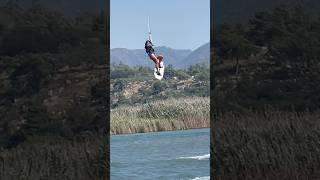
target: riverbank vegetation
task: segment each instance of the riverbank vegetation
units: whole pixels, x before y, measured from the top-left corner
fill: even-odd
[[[234,113],[230,112],[219,115],[214,123],[215,139],[213,143],[214,147],[212,151],[212,172],[217,178],[228,179],[317,179],[320,175],[318,168],[320,163],[320,145],[319,141],[320,133],[320,125],[319,121],[320,115],[320,111],[310,112],[295,112],[281,111],[270,108],[268,108],[263,111],[249,111],[245,114]]]
[[[4,148],[0,149],[0,179],[78,179],[82,180],[93,179],[101,179],[101,177],[107,177],[109,165],[108,164],[108,139],[100,135],[87,132],[70,139],[59,137],[50,136],[36,137],[30,138],[28,142],[24,142],[13,148],[7,149]]]
[[[171,98],[164,100],[159,100],[141,105],[133,106],[123,106],[116,108],[111,111],[111,126],[110,133],[113,134],[136,133],[140,133],[160,131],[164,131],[179,130],[195,128],[206,128],[210,127],[210,119],[209,115],[210,109],[210,101],[209,97],[190,97],[188,98]]]

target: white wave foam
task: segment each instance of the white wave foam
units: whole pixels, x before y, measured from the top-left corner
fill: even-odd
[[[196,177],[192,179],[189,180],[210,180],[210,176],[205,176],[203,177]]]
[[[207,155],[197,156],[183,157],[178,158],[180,159],[192,159],[203,160],[210,159],[210,154],[205,154]]]

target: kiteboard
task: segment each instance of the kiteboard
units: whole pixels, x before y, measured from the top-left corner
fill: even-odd
[[[156,79],[161,80],[163,78],[164,72],[164,64],[162,60],[160,63],[160,67],[162,68],[159,68],[160,75],[157,74],[157,70],[158,69],[154,68],[154,75]]]

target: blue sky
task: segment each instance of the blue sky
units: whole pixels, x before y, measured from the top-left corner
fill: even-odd
[[[147,24],[149,15],[153,41],[156,46],[165,46],[177,49],[189,49],[193,50],[210,41],[210,0],[110,0],[110,48],[117,48],[140,49],[144,48],[144,43],[147,38],[148,32],[148,28]]]

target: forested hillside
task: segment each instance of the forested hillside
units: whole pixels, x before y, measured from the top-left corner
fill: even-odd
[[[268,11],[280,6],[294,6],[298,4],[303,5],[306,10],[314,14],[317,14],[320,7],[320,2],[316,0],[258,0],[260,1],[254,0],[217,0],[212,2],[214,7],[213,16],[213,20],[215,24],[227,23],[232,24],[242,23],[245,24],[247,23],[249,19],[253,18],[254,14],[257,12]]]
[[[218,107],[223,106],[220,110],[226,110],[232,107],[257,108],[267,105],[271,105],[281,109],[311,110],[319,108],[318,93],[320,88],[317,82],[319,77],[320,35],[319,17],[308,13],[303,7],[297,6],[292,8],[286,7],[279,7],[269,12],[256,13],[254,17],[247,24],[241,25],[226,24],[217,26],[214,30],[214,39],[215,63],[213,72],[216,82],[215,93]]]
[[[111,98],[111,109],[123,105],[132,105],[143,104],[157,100],[162,100],[170,98],[188,97],[192,96],[207,97],[210,95],[210,69],[206,65],[200,64],[193,65],[184,70],[180,69],[176,69],[169,65],[166,69],[163,80],[160,81],[155,79],[153,75],[153,69],[142,66],[131,67],[124,64],[111,64],[111,82],[110,86]]]

